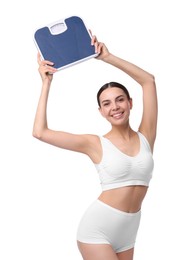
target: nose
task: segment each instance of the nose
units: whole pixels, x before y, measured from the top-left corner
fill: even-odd
[[[113,102],[112,105],[112,110],[115,111],[119,109],[119,105],[115,102]]]

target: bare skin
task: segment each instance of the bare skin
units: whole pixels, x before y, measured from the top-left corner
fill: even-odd
[[[39,53],[38,56],[39,71],[42,81],[42,89],[36,112],[33,130],[33,136],[45,142],[61,148],[86,154],[91,159],[93,163],[99,163],[102,158],[102,150],[99,138],[98,136],[89,134],[83,135],[70,133],[62,131],[56,131],[48,128],[47,119],[47,103],[53,75],[57,71],[50,65],[54,65],[49,61],[41,60]],[[101,93],[100,100],[101,105],[99,109],[102,116],[111,123],[111,130],[103,136],[109,139],[120,151],[129,156],[134,157],[139,153],[140,147],[139,139],[137,133],[131,128],[129,120],[130,114],[132,107],[132,100],[128,100],[124,92],[118,88],[108,88]],[[138,129],[147,139],[153,153],[153,149],[156,136],[157,116],[157,103],[156,88],[154,78],[151,74],[133,64],[110,53],[105,45],[97,40],[96,36],[92,36],[92,43],[99,54],[97,58],[121,70],[127,74],[141,86],[143,91],[143,113],[141,122]],[[113,207],[126,212],[137,212],[141,207],[148,188],[144,186],[131,186],[105,191],[99,195],[98,199]],[[133,256],[134,248],[120,253],[115,253],[110,245],[95,245],[78,242],[78,246],[84,260],[132,260]]]

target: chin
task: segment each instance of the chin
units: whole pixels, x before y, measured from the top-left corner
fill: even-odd
[[[128,122],[129,124],[129,120],[125,119],[127,120],[117,120],[113,121],[115,120],[110,121],[111,125],[116,126],[122,126],[127,124]]]

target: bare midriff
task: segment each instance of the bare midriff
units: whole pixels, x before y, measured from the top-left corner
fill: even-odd
[[[144,186],[140,186],[136,185],[138,186],[129,186],[103,191],[98,198],[101,201],[106,204],[107,204],[112,207],[125,212],[134,213],[138,212],[141,208],[142,203],[145,196],[147,192],[148,187]]]

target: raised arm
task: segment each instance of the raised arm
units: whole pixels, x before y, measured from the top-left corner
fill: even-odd
[[[96,49],[100,54],[98,58],[115,67],[123,71],[139,84],[141,85],[143,92],[143,113],[141,122],[139,127],[139,131],[145,135],[149,142],[153,151],[154,142],[156,137],[157,119],[157,101],[156,86],[154,76],[137,66],[112,54],[111,54],[103,43],[98,44],[95,36],[93,36],[93,42],[95,42]]]
[[[84,153],[92,157],[92,153],[91,149],[92,149],[95,137],[90,135],[79,135],[73,134],[66,132],[60,131],[56,131],[48,128],[47,117],[47,105],[49,93],[53,77],[53,74],[57,71],[50,65],[54,65],[50,61],[42,60],[39,54],[38,55],[39,72],[42,80],[42,87],[40,96],[35,117],[33,129],[33,136],[38,139],[42,141],[61,148]]]

